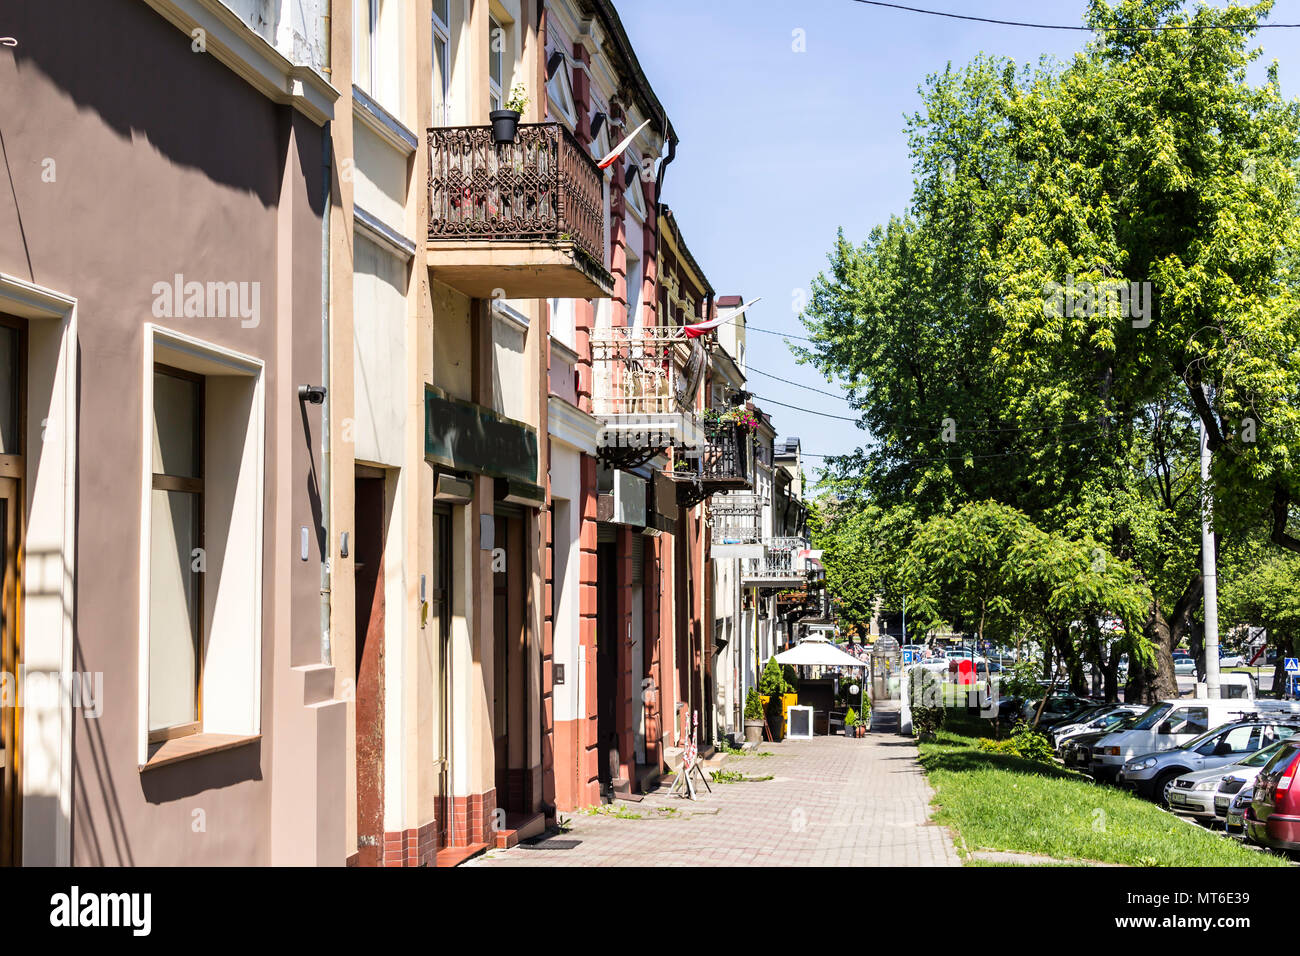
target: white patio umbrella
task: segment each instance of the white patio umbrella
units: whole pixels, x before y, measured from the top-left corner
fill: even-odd
[[[819,638],[807,638],[795,647],[776,655],[777,664],[835,666],[847,666],[864,668],[868,665],[846,653],[830,642]]]

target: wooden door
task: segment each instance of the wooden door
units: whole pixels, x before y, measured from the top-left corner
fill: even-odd
[[[382,863],[384,788],[384,644],[385,605],[384,601],[385,483],[382,477],[358,477],[355,481],[356,538],[354,556],[355,571],[356,711],[355,728],[358,865],[373,866]]]
[[[20,673],[19,588],[19,558],[21,542],[20,517],[22,513],[19,482],[13,478],[0,478],[0,681],[4,682],[0,687],[0,865],[15,866],[21,862],[20,845],[21,822],[20,745],[21,712],[17,706],[17,681]]]

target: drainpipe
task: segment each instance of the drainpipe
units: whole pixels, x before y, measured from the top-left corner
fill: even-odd
[[[331,517],[331,412],[333,398],[331,385],[330,256],[331,180],[332,175],[331,152],[331,122],[326,122],[323,129],[322,164],[322,227],[321,280],[322,380],[325,390],[325,400],[322,406],[322,425],[321,498],[324,551],[321,567],[320,602],[321,662],[326,665],[332,663],[331,632],[331,558],[332,554]]]

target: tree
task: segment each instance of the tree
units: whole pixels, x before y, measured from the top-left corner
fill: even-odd
[[[1224,585],[1220,593],[1220,624],[1226,634],[1235,627],[1260,626],[1268,630],[1268,642],[1279,651],[1273,686],[1277,689],[1285,684],[1284,658],[1297,656],[1300,645],[1300,556],[1269,549],[1257,538],[1232,553],[1224,562]]]
[[[908,122],[917,183],[909,215],[878,228],[857,248],[840,234],[804,317],[814,342],[800,357],[844,381],[874,443],[831,464],[833,476],[884,512],[907,506],[920,521],[984,498],[1014,504],[1045,530],[1101,542],[1108,553],[1131,563],[1152,596],[1142,631],[1160,650],[1148,666],[1130,668],[1133,699],[1170,695],[1176,686],[1169,651],[1182,640],[1203,591],[1199,568],[1199,427],[1207,427],[1215,454],[1212,493],[1218,532],[1230,538],[1263,527],[1274,546],[1298,545],[1292,502],[1300,491],[1300,313],[1291,266],[1298,230],[1293,170],[1299,157],[1297,105],[1281,100],[1274,73],[1262,88],[1247,84],[1249,26],[1269,12],[1272,2],[1183,13],[1179,0],[1092,0],[1087,19],[1099,37],[1070,63],[1025,69],[986,56],[928,79],[924,109]]]

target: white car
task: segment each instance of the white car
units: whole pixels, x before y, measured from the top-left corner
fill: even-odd
[[[1251,701],[1185,698],[1160,701],[1149,708],[1131,728],[1102,737],[1092,748],[1090,772],[1097,779],[1111,781],[1124,769],[1125,763],[1133,758],[1179,747],[1213,727],[1258,712],[1278,715],[1300,713],[1300,702],[1268,701]]]
[[[1232,796],[1251,785],[1259,771],[1281,747],[1285,740],[1279,740],[1234,763],[1192,771],[1176,778],[1166,791],[1169,808],[1175,813],[1205,821],[1225,819]]]
[[[1196,673],[1196,663],[1194,659],[1190,658],[1179,658],[1174,663],[1174,669],[1176,676],[1194,676]]]

